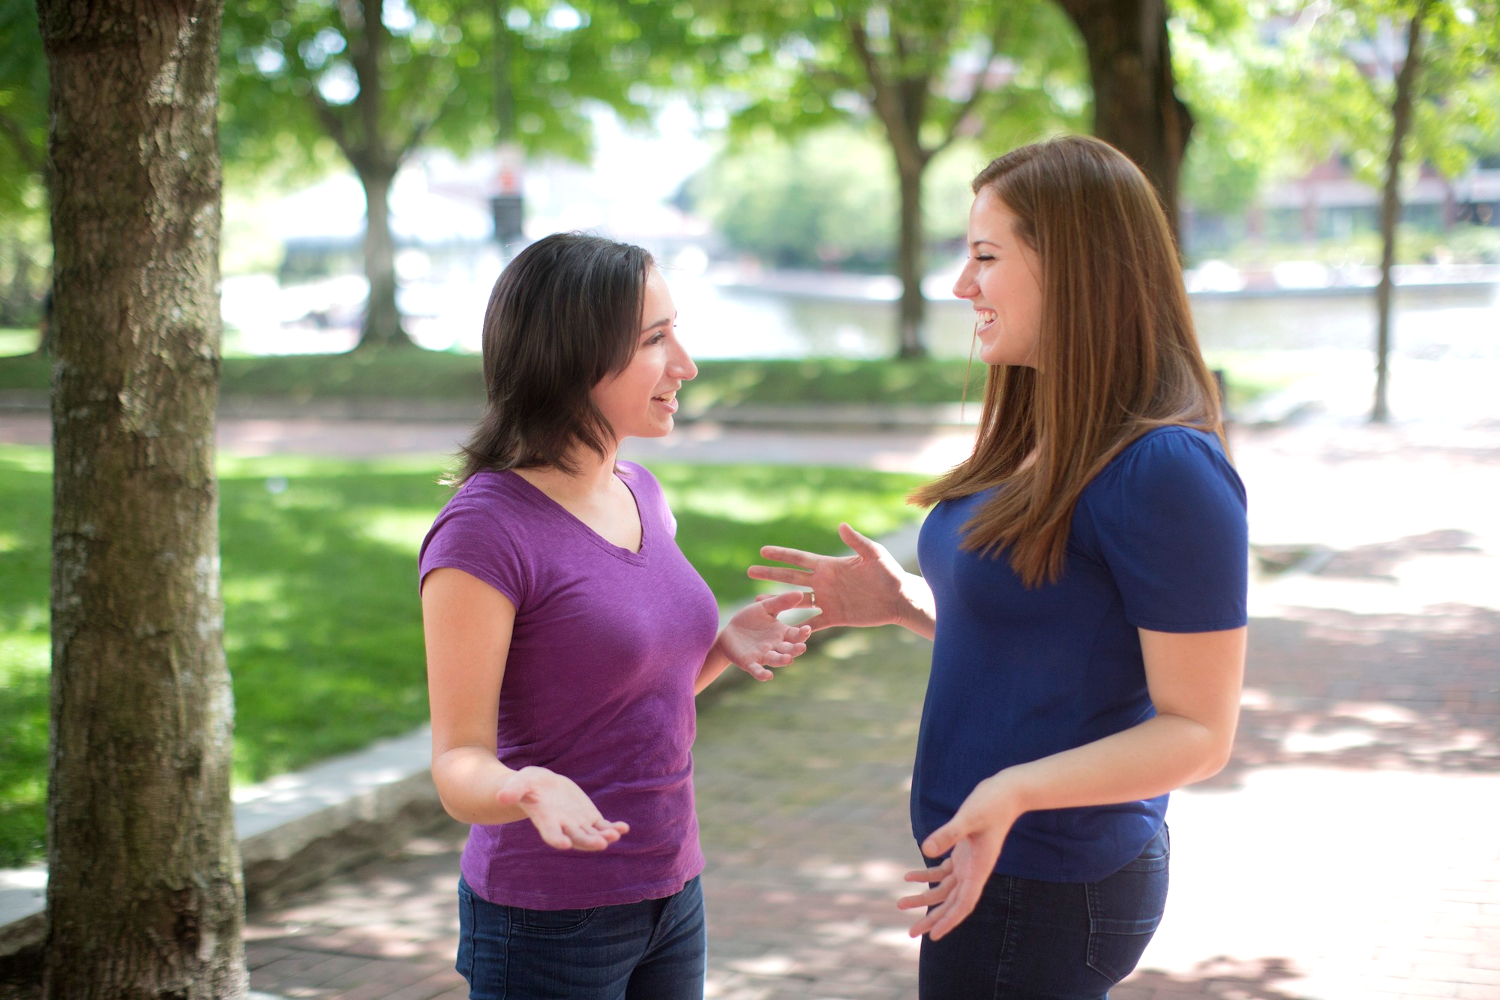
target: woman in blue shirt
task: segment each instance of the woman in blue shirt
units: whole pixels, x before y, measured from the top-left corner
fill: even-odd
[[[968,228],[969,257],[953,291],[974,306],[979,357],[991,367],[974,451],[966,461],[913,496],[931,509],[918,541],[922,577],[905,573],[883,548],[843,524],[839,532],[855,554],[833,557],[768,546],[762,556],[796,567],[754,566],[750,576],[811,587],[804,603],[822,609],[814,628],[897,623],[934,640],[933,663],[918,743],[911,800],[912,827],[930,866],[906,877],[930,886],[899,905],[927,910],[911,930],[923,937],[919,982],[923,1000],[1007,997],[1101,998],[1134,967],[1159,922],[1166,896],[1168,841],[1164,819],[1168,791],[1215,774],[1228,760],[1237,720],[1246,631],[1247,540],[1244,490],[1226,455],[1217,391],[1199,351],[1170,229],[1149,181],[1122,155],[1098,139],[1067,137],[1014,150],[978,174]]]

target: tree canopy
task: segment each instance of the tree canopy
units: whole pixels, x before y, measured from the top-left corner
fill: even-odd
[[[896,181],[896,264],[903,286],[896,337],[900,356],[924,354],[922,178],[931,161],[961,137],[983,137],[989,144],[1011,146],[1055,127],[1076,123],[1087,102],[1076,38],[1055,4],[1042,0],[1000,4],[970,0],[938,4],[922,1],[819,0],[811,4],[789,0],[722,0],[698,5],[694,30],[704,37],[736,40],[715,50],[714,74],[730,95],[732,129],[739,138],[785,136],[836,123],[872,124],[883,138]]]

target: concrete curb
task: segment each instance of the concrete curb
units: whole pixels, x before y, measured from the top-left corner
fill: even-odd
[[[253,909],[385,854],[413,836],[454,823],[443,811],[429,773],[430,727],[425,726],[400,737],[382,740],[359,752],[336,757],[305,770],[280,776],[233,792],[235,820],[242,859],[247,906]],[[22,869],[0,870],[0,977],[10,964],[32,961],[46,934],[46,868],[41,864]],[[920,520],[880,540],[904,566],[914,564]],[[756,682],[740,670],[731,670],[709,689],[711,699],[730,687]],[[721,626],[733,612],[736,608],[721,608]],[[810,642],[817,643],[829,633],[817,632]]]

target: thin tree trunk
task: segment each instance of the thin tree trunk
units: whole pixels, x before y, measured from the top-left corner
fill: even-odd
[[[216,121],[220,0],[40,0],[38,13],[49,62],[54,252],[52,730],[49,759],[46,995],[57,1000],[242,998],[248,989],[241,938],[243,890],[229,794],[233,699],[223,651],[213,439],[219,368],[218,248],[221,182]]]
[[[396,301],[396,277],[394,259],[394,241],[390,225],[389,196],[395,170],[361,168],[359,173],[367,199],[367,222],[364,240],[364,267],[370,290],[359,347],[412,347],[412,342],[403,327]]]
[[[1397,225],[1402,209],[1399,185],[1404,142],[1411,125],[1414,88],[1421,68],[1423,23],[1430,7],[1430,0],[1422,0],[1414,11],[1409,25],[1407,50],[1403,64],[1396,77],[1392,113],[1392,131],[1387,160],[1381,210],[1382,257],[1379,282],[1376,293],[1377,318],[1376,331],[1376,379],[1371,417],[1371,422],[1384,423],[1389,419],[1388,399],[1391,310],[1393,288],[1392,269],[1396,253]]]
[[[1094,133],[1132,159],[1158,190],[1175,235],[1179,230],[1179,181],[1182,162],[1193,124],[1189,108],[1176,96],[1168,30],[1166,0],[1058,0],[1078,28],[1086,46],[1095,103]]]
[[[919,358],[927,356],[928,352],[925,342],[925,303],[921,286],[924,257],[921,194],[922,171],[926,164],[916,167],[916,174],[898,164],[900,195],[900,224],[898,254],[898,274],[902,287],[899,309],[899,331],[898,356],[902,358]]]

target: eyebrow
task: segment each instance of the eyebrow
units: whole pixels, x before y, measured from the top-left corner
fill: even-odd
[[[998,248],[1002,245],[996,241],[985,239],[977,239],[969,242],[969,246],[974,247],[978,246],[982,244],[987,244]]]
[[[677,318],[678,314],[674,312],[673,316],[661,319],[643,328],[642,334],[674,322]]]

